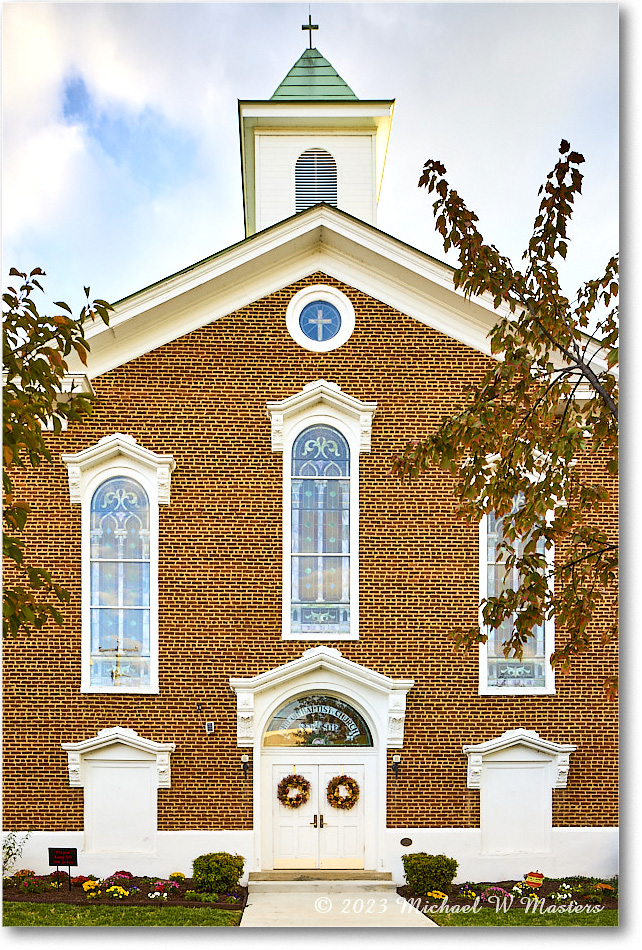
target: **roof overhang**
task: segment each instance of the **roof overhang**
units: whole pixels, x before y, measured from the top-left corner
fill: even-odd
[[[490,355],[488,333],[504,310],[494,310],[491,297],[468,300],[452,286],[452,268],[329,205],[316,205],[195,265],[116,303],[108,327],[97,319],[86,330],[91,349],[85,370],[90,380],[316,272],[322,272],[479,351]]]
[[[326,131],[354,131],[371,132],[376,135],[376,146],[377,166],[376,170],[377,196],[380,192],[394,108],[394,100],[360,100],[242,101],[238,101],[243,200],[245,213],[245,232],[248,236],[255,233],[255,132],[270,130],[282,132],[305,130],[309,131],[311,127]]]

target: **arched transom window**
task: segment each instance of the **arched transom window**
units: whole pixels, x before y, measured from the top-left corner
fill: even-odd
[[[263,742],[264,746],[325,746],[372,747],[373,741],[369,728],[361,714],[345,701],[333,696],[313,694],[300,697],[289,701],[276,712],[268,725]]]
[[[322,635],[350,633],[350,450],[346,439],[338,430],[327,425],[314,425],[302,431],[295,441],[292,451],[291,504],[291,630],[293,634]]]
[[[337,165],[331,154],[321,148],[308,149],[297,158],[295,170],[295,180],[296,212],[302,211],[318,203],[323,202],[337,206]]]
[[[141,485],[132,478],[119,476],[106,479],[93,493],[90,512],[91,608],[91,666],[90,683],[91,687],[148,686],[150,682],[150,506],[147,494]]]

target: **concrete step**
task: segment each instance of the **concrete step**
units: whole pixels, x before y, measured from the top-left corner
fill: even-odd
[[[362,895],[379,894],[396,895],[396,887],[392,881],[368,880],[341,880],[311,879],[309,880],[283,881],[260,881],[248,882],[248,895],[267,894],[304,894],[317,892],[325,894],[358,893]]]
[[[268,881],[286,882],[299,881],[347,881],[388,882],[392,883],[392,872],[379,872],[367,870],[299,870],[276,870],[257,872],[250,872],[248,876],[249,883]]]

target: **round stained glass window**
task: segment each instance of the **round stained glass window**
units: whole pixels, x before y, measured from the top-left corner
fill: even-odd
[[[341,316],[338,309],[331,303],[321,300],[316,300],[306,305],[302,310],[299,317],[299,326],[306,337],[316,342],[325,342],[335,337],[341,328]]]

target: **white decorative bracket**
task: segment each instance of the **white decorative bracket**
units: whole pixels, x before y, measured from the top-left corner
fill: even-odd
[[[175,749],[175,743],[160,743],[140,737],[132,728],[113,727],[100,730],[95,737],[77,742],[61,744],[62,749],[67,752],[68,760],[69,783],[71,787],[84,787],[84,780],[82,766],[84,757],[109,749],[117,756],[119,747],[124,746],[140,754],[140,758],[155,757],[158,788],[169,788],[171,784],[170,755]]]
[[[371,447],[371,436],[372,422],[378,403],[362,401],[343,392],[337,384],[322,379],[307,384],[300,392],[280,401],[269,401],[266,407],[268,416],[271,420],[272,430],[272,451],[283,452],[285,430],[292,421],[303,415],[309,416],[315,411],[326,412],[341,418],[348,419],[358,426],[360,435],[360,452],[369,452]]]
[[[566,788],[569,769],[569,755],[578,748],[573,745],[555,743],[541,738],[537,732],[520,728],[513,730],[508,730],[498,737],[484,743],[464,746],[463,751],[468,757],[467,788],[481,788],[483,766],[485,758],[500,758],[505,761],[523,761],[525,754],[543,759],[548,759],[553,767],[552,788]]]
[[[62,460],[68,469],[68,473],[71,503],[78,503],[82,502],[82,491],[84,478],[98,467],[106,467],[109,463],[116,464],[120,461],[128,461],[136,469],[145,468],[157,482],[159,504],[169,504],[170,498],[171,475],[176,465],[174,458],[170,455],[161,455],[140,446],[132,436],[117,433],[100,439],[96,444],[74,454],[62,454]]]

